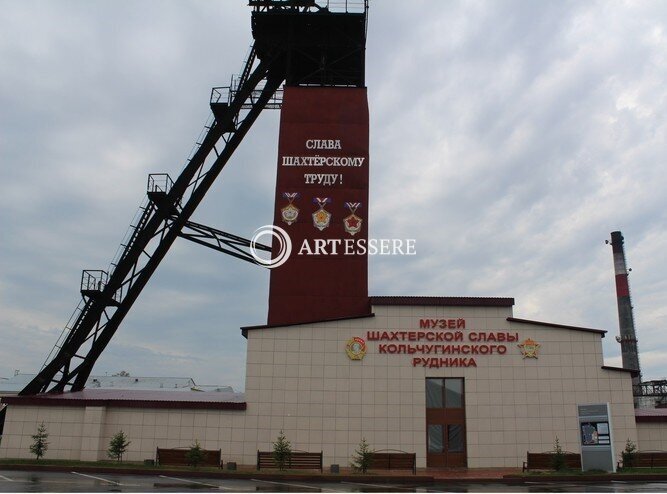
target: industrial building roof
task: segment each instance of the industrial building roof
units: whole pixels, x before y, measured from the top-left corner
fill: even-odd
[[[106,375],[104,376],[91,376],[86,380],[85,389],[120,389],[150,390],[188,392],[192,391],[223,392],[233,392],[233,387],[221,385],[210,385],[198,386],[191,377],[157,377]],[[19,393],[36,375],[27,373],[18,373],[11,378],[0,378],[0,396]]]
[[[635,416],[636,422],[667,422],[667,408],[636,408],[635,411]]]

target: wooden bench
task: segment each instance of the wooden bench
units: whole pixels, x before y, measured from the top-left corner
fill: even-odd
[[[300,451],[292,451],[288,461],[286,463],[286,469],[318,469],[321,473],[323,470],[323,452],[315,453]],[[257,451],[257,470],[261,470],[263,468],[278,468],[273,456],[273,452],[269,452]]]
[[[156,464],[160,465],[185,466],[189,465],[186,455],[190,448],[189,446],[169,449],[163,448],[157,448],[156,455]],[[221,450],[202,450],[204,454],[204,456],[199,466],[210,466],[222,468]]]
[[[416,474],[416,453],[409,453],[397,450],[380,450],[373,452],[370,469],[391,470],[412,470],[413,474]]]
[[[634,457],[628,466],[621,462],[617,465],[620,467],[645,468],[663,467],[667,467],[667,452],[661,451],[639,451],[634,453]]]
[[[553,470],[554,452],[536,453],[527,452],[527,460],[523,464],[523,471],[536,470]],[[565,467],[571,469],[581,469],[581,455],[577,453],[565,452],[563,454]]]

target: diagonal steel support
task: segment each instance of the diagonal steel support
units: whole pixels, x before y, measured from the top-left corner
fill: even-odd
[[[208,226],[188,221],[179,234],[180,237],[254,264],[260,264],[249,251],[252,241]],[[267,252],[271,252],[271,247],[262,244],[254,243],[254,249],[261,250]]]

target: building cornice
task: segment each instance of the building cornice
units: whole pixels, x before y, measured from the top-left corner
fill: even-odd
[[[515,303],[514,298],[490,297],[447,297],[425,296],[370,296],[371,305],[386,306],[463,306],[486,307],[512,307]]]
[[[559,329],[564,329],[568,330],[590,332],[600,334],[603,338],[607,331],[605,330],[574,326],[530,320],[511,317],[507,317],[507,321],[514,323],[535,325],[540,326]]]

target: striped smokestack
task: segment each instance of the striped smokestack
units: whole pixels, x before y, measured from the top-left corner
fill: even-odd
[[[620,231],[611,232],[611,241],[614,263],[620,335],[616,339],[621,344],[622,362],[624,368],[638,370],[639,374],[633,378],[633,385],[638,385],[641,381],[641,376],[636,334],[634,326],[633,311],[630,294],[627,270],[624,249],[624,239]]]

